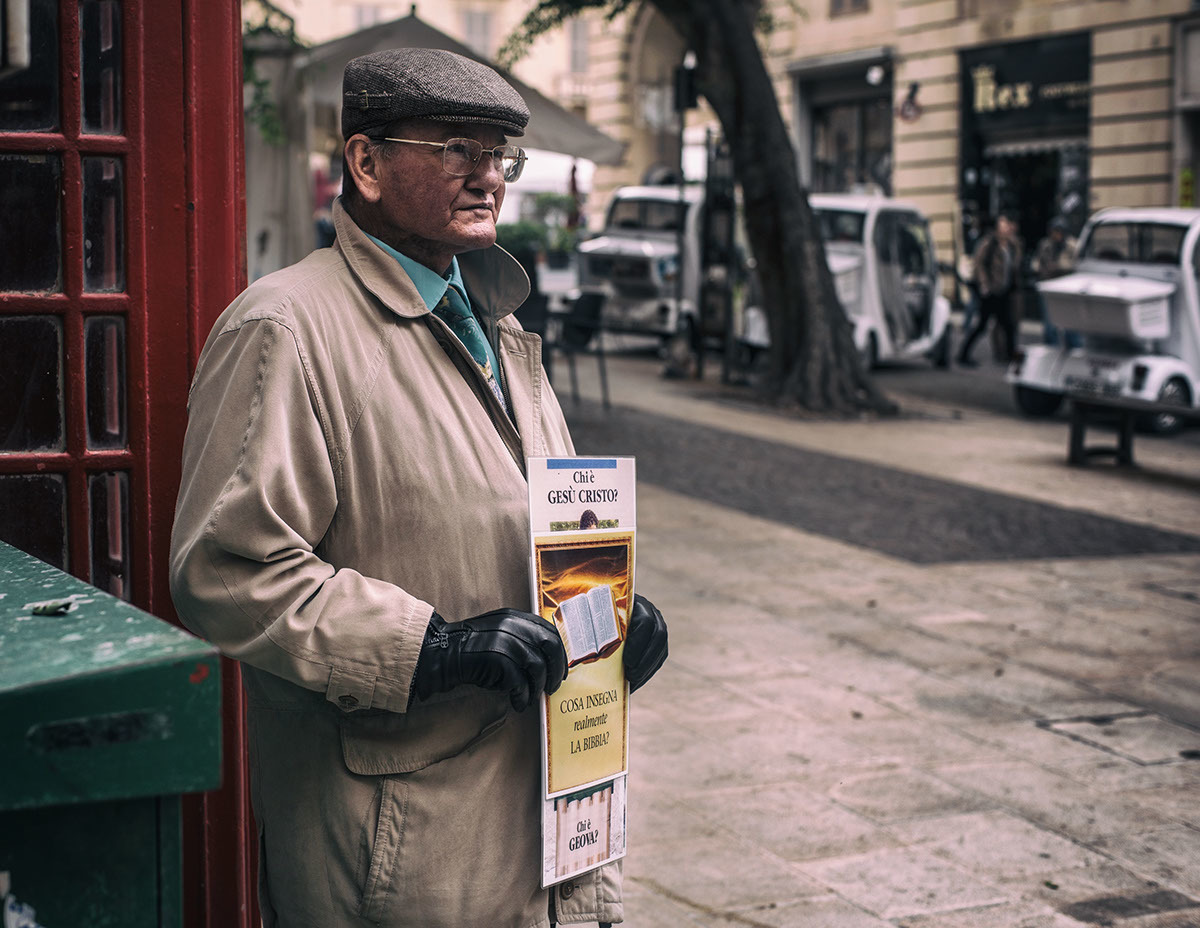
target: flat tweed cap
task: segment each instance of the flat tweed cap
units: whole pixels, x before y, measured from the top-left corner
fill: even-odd
[[[492,68],[449,51],[424,48],[396,48],[373,53],[353,59],[346,65],[343,81],[342,133],[346,140],[356,133],[381,128],[402,119],[419,118],[450,122],[475,122],[499,126],[512,136],[523,136],[530,114],[522,97]]]

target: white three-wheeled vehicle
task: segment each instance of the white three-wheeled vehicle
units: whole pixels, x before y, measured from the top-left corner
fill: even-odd
[[[854,330],[854,342],[868,368],[881,361],[927,359],[944,368],[949,362],[950,304],[940,291],[939,270],[928,220],[914,204],[880,196],[849,194],[815,194],[808,198],[823,238],[828,263],[839,299]],[[748,306],[742,342],[755,349],[770,345],[766,319],[760,307]]]
[[[1038,284],[1052,326],[1082,336],[1082,347],[1039,345],[1018,351],[1007,372],[1019,409],[1031,416],[1053,415],[1067,394],[1095,399],[1136,400],[1167,405],[1196,406],[1200,389],[1200,209],[1113,208],[1096,213],[1082,231],[1075,273]],[[1138,420],[1148,430],[1169,433],[1181,428],[1184,420],[1161,409]]]

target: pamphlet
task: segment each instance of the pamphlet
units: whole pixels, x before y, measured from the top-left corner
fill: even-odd
[[[623,668],[623,643],[633,596],[636,507],[634,458],[529,458],[532,596],[536,612],[558,628],[568,655],[568,677],[555,693],[542,699],[543,836],[544,840],[542,885],[546,887],[624,856],[628,727],[628,691]]]

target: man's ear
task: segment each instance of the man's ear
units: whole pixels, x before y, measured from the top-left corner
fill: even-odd
[[[372,143],[366,135],[359,133],[352,136],[346,143],[344,153],[347,168],[350,172],[361,197],[366,203],[377,203],[381,197],[381,180],[380,175],[381,165],[378,146]]]

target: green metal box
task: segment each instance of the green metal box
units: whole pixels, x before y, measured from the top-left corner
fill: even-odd
[[[180,794],[216,788],[220,783],[220,671],[216,649],[179,629],[0,542],[0,913],[0,924],[98,928],[179,927],[182,923]]]

